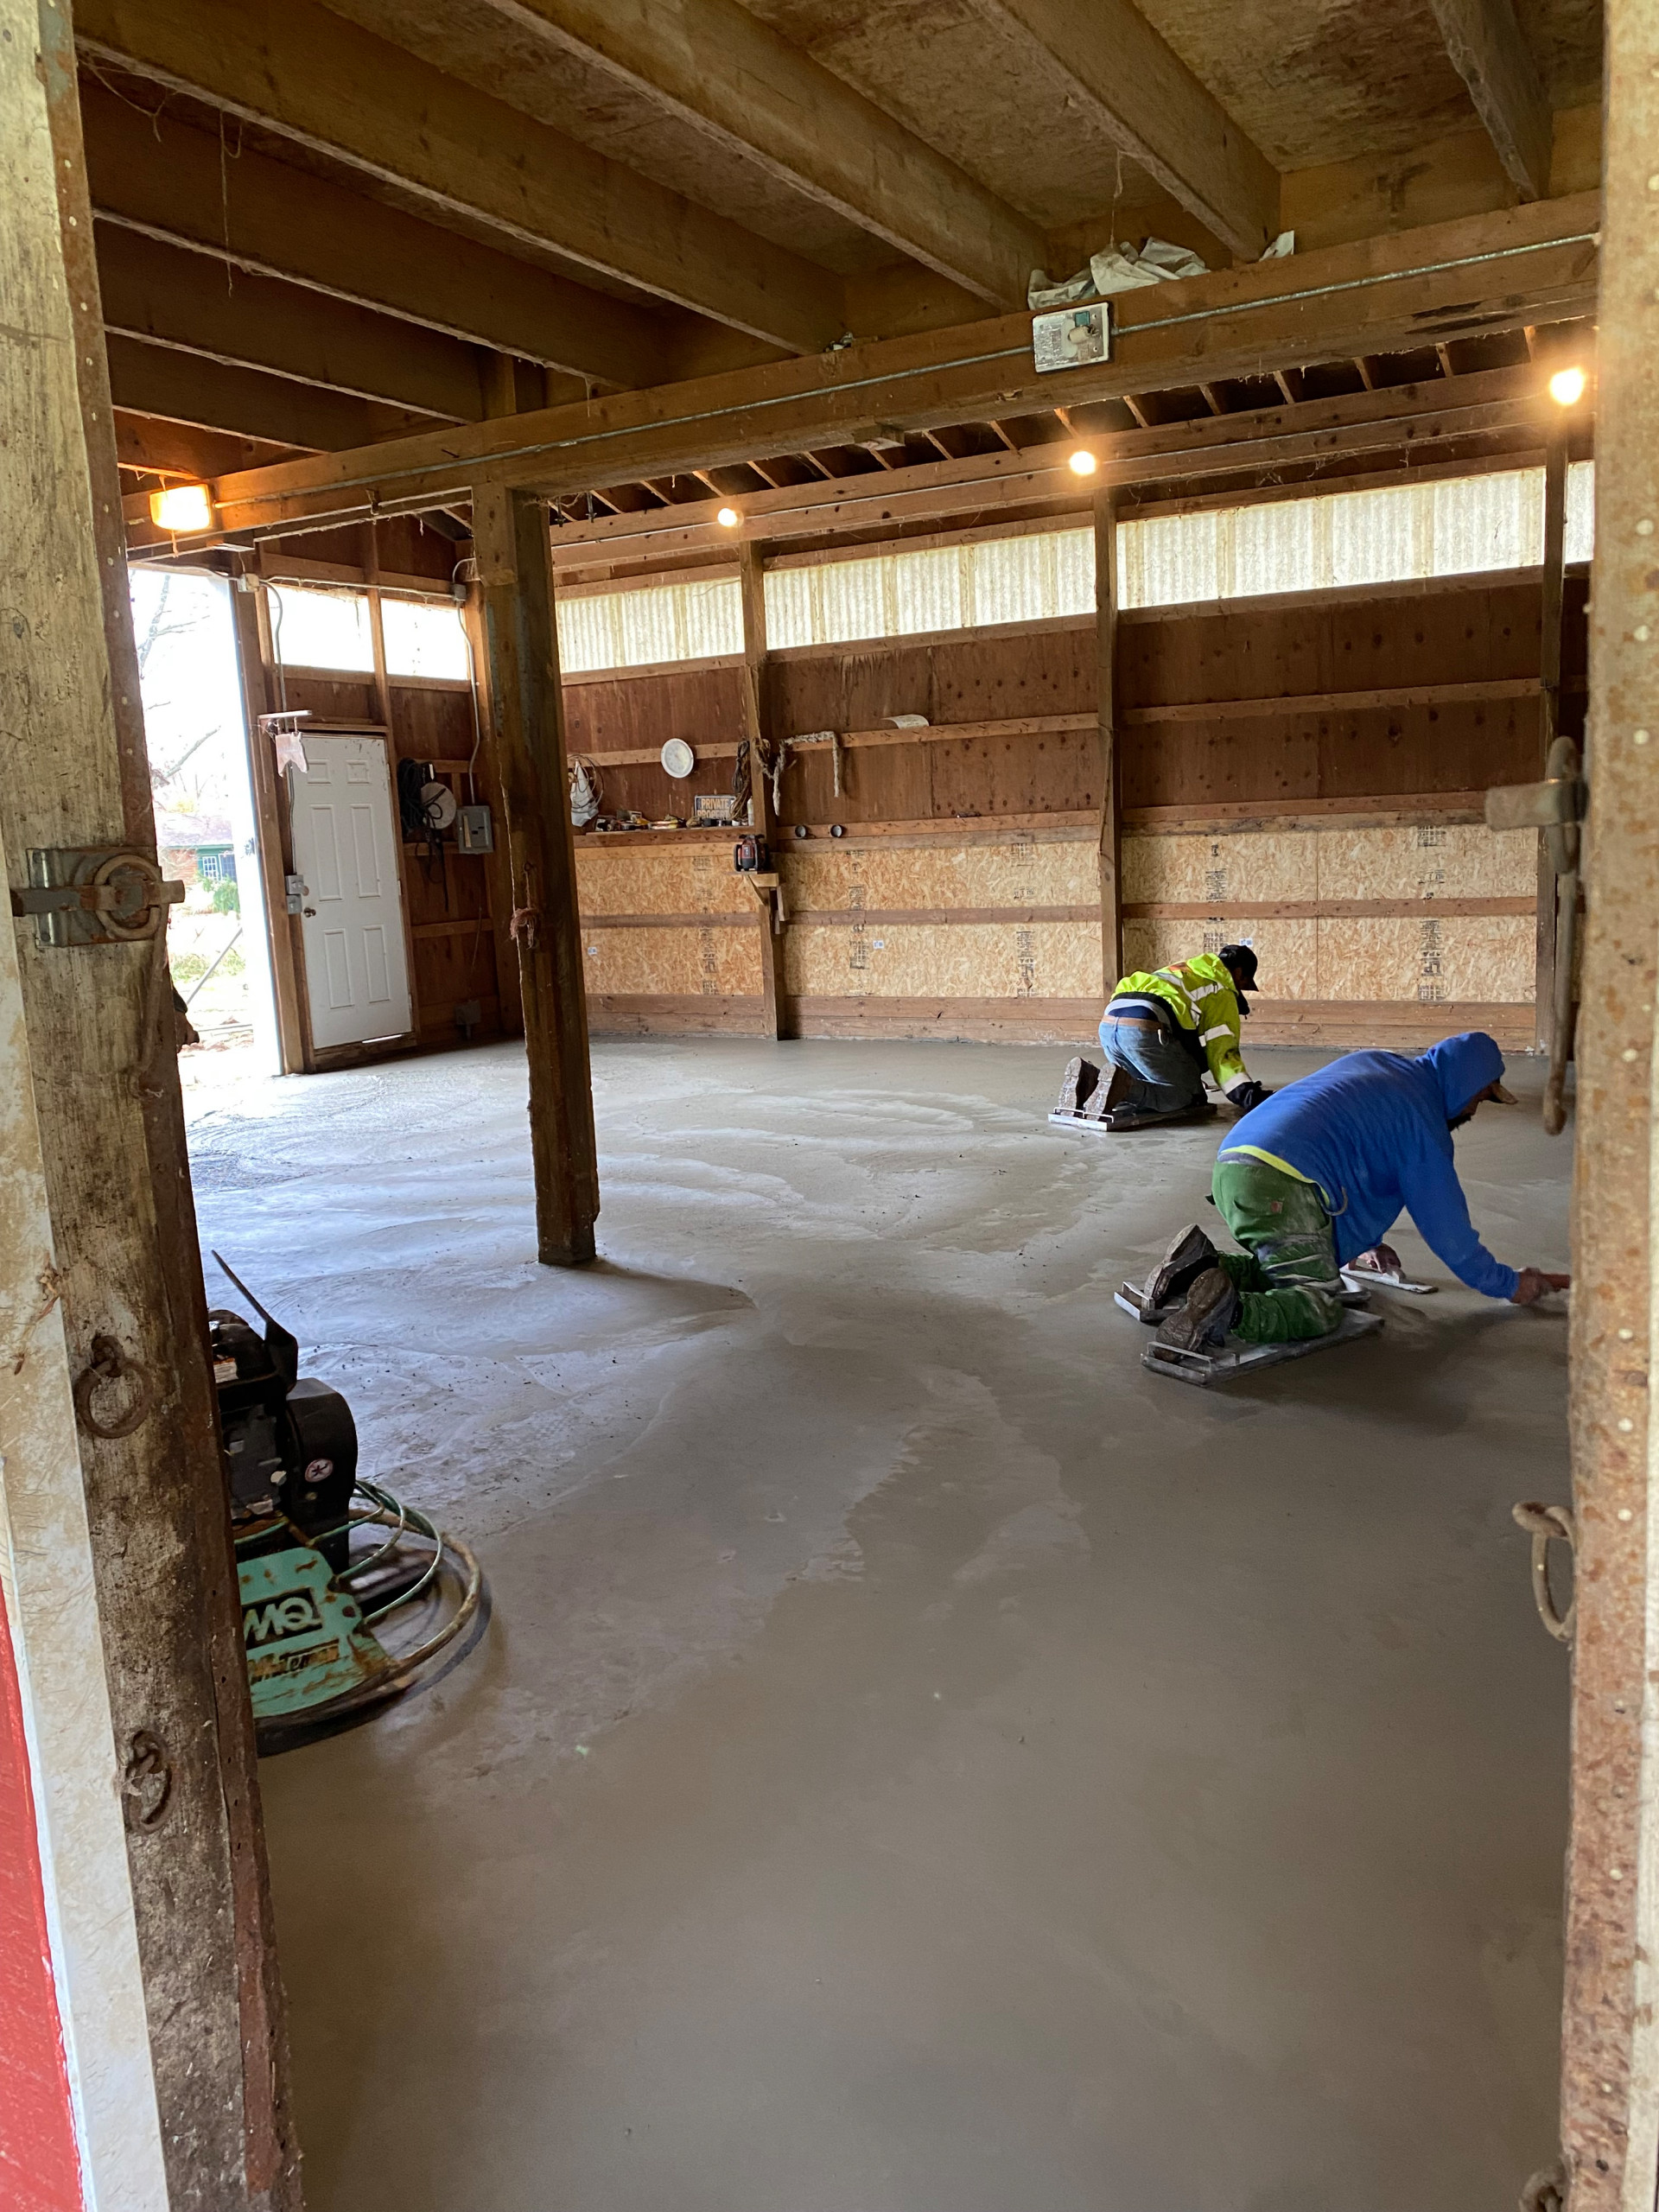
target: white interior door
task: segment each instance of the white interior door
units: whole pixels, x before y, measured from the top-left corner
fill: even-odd
[[[289,771],[296,869],[302,883],[302,918],[313,1045],[322,1048],[406,1034],[413,1024],[388,748],[381,739],[307,733],[303,740],[308,772]]]

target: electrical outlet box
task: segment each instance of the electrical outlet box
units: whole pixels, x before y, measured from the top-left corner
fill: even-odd
[[[454,821],[456,850],[462,855],[486,855],[494,851],[492,810],[486,804],[471,804],[460,807]]]

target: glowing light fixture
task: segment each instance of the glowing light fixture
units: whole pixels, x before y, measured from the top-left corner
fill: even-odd
[[[1069,459],[1069,465],[1071,471],[1081,478],[1096,474],[1098,463],[1094,454],[1087,448],[1080,448],[1072,452]]]
[[[718,512],[715,519],[721,527],[730,528],[737,526],[741,519],[739,512],[734,508],[728,505],[721,507]]]
[[[175,485],[149,495],[149,504],[151,518],[157,526],[176,535],[212,529],[214,512],[207,486],[200,483]]]
[[[1573,366],[1558,372],[1550,378],[1548,388],[1551,397],[1564,407],[1573,406],[1581,398],[1586,385],[1586,375],[1582,368]]]

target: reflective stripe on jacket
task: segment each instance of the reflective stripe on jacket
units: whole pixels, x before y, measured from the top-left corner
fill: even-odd
[[[1240,1047],[1240,1014],[1236,990],[1232,976],[1217,955],[1203,954],[1189,961],[1154,971],[1136,971],[1119,980],[1112,995],[1114,999],[1126,996],[1156,999],[1170,1006],[1181,1029],[1195,1033],[1212,1080],[1227,1094],[1249,1080]]]

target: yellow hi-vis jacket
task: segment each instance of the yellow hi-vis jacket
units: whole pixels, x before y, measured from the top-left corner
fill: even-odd
[[[1189,961],[1152,972],[1138,971],[1122,978],[1114,988],[1113,999],[1127,996],[1159,999],[1169,1005],[1182,1029],[1198,1033],[1211,1078],[1228,1095],[1249,1080],[1241,1052],[1239,1002],[1233,978],[1217,955],[1203,954]]]

